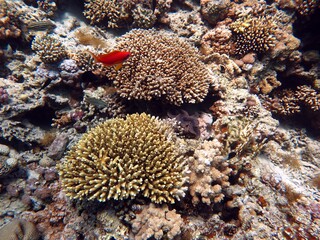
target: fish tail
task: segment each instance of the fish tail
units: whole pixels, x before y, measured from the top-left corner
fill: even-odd
[[[97,56],[89,50],[84,50],[84,52],[90,54],[93,58],[95,61],[96,62],[98,62]]]

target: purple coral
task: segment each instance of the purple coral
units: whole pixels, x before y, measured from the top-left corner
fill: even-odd
[[[4,88],[0,87],[0,103],[7,103],[9,99],[9,96],[7,92]]]

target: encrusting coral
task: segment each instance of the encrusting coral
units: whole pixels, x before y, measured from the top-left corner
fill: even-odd
[[[184,196],[187,167],[173,140],[173,134],[168,125],[155,118],[143,113],[142,115],[137,114],[129,115],[125,119],[117,118],[108,120],[87,132],[75,146],[70,151],[67,156],[65,161],[58,166],[63,187],[69,197],[76,199],[96,199],[100,201],[105,201],[109,199],[114,199],[118,200],[122,199],[133,198],[140,194],[151,199],[155,203],[167,202],[172,203]]]
[[[64,46],[58,40],[53,37],[49,36],[43,36],[37,35],[39,36],[36,36],[32,43],[31,47],[37,54],[44,63],[54,63],[59,61],[66,57],[67,53]]]
[[[7,224],[3,227],[0,230],[0,239],[3,240],[17,240],[21,239],[26,240],[38,240],[40,237],[38,232],[35,226],[32,222],[30,222],[20,219],[14,219],[14,220]]]
[[[196,49],[191,46],[186,42],[175,36],[150,30],[133,30],[121,37],[116,47],[120,50],[130,51],[131,55],[126,61],[123,66],[119,71],[110,71],[108,74],[109,78],[113,80],[120,96],[127,99],[148,100],[161,100],[176,105],[180,105],[184,103],[192,103],[201,102],[207,96],[210,80],[209,71],[199,59]]]

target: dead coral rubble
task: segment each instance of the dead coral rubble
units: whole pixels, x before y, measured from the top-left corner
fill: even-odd
[[[133,30],[120,38],[117,45],[117,49],[129,51],[132,54],[119,71],[111,71],[108,75],[114,82],[120,96],[127,99],[149,100],[161,100],[176,105],[180,105],[184,103],[195,103],[203,101],[208,92],[210,79],[209,72],[205,66],[200,60],[196,50],[186,42],[175,36],[164,33],[159,33],[149,30]]]
[[[172,203],[184,196],[185,187],[183,186],[187,179],[186,175],[187,167],[185,162],[176,147],[174,141],[169,139],[173,137],[170,128],[159,120],[146,114],[133,114],[124,119],[116,118],[105,122],[94,128],[84,135],[78,143],[71,149],[64,162],[58,166],[63,187],[67,195],[72,198],[79,199],[96,199],[100,201],[105,201],[109,199],[122,199],[135,198],[139,193],[157,203],[167,202]]]

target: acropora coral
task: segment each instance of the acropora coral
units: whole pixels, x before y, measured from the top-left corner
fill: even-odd
[[[234,34],[236,48],[235,53],[240,55],[245,54],[251,52],[261,53],[267,51],[275,45],[276,40],[274,35],[276,27],[275,21],[269,17],[264,16],[260,17],[255,17],[250,15],[245,17],[241,17],[231,24],[230,23],[230,27]]]
[[[53,37],[49,36],[50,35],[44,36],[39,35],[37,36],[36,36],[32,43],[31,47],[37,54],[44,63],[54,63],[59,61],[66,57],[67,53],[64,46],[63,45],[60,41]]]
[[[149,198],[156,203],[160,203],[167,202],[172,203],[184,196],[185,187],[183,186],[187,179],[186,175],[187,167],[182,155],[173,142],[169,127],[156,118],[144,114],[138,114],[128,115],[126,119],[116,118],[108,120],[94,128],[82,136],[79,142],[71,149],[66,157],[65,161],[58,166],[63,188],[68,196],[74,199],[96,199],[100,201],[105,201],[109,199],[114,199],[118,200],[123,199],[134,198],[140,195]]]
[[[111,71],[108,75],[114,82],[120,96],[127,99],[148,100],[161,100],[176,105],[180,105],[184,103],[193,103],[202,102],[207,95],[210,81],[210,77],[209,72],[205,65],[201,62],[197,52],[190,44],[175,36],[165,33],[161,33],[151,30],[133,30],[120,38],[116,47],[120,50],[129,52],[132,54],[119,71]]]

